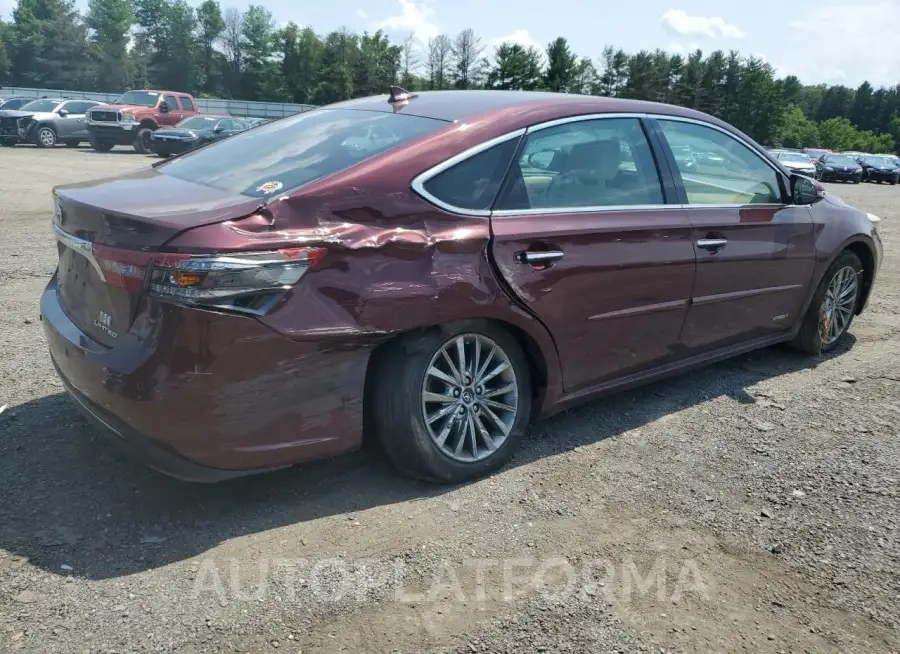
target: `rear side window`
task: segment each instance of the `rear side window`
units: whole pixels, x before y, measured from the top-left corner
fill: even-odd
[[[165,163],[156,169],[162,173],[187,181],[238,194],[260,197],[293,189],[344,169],[371,157],[427,134],[448,127],[448,122],[418,116],[342,109],[320,109],[305,112],[257,127]],[[373,130],[380,127],[377,138]]]
[[[184,111],[193,112],[195,111],[195,107],[190,98],[182,96],[180,96],[179,99],[181,103],[181,106]]]
[[[661,205],[665,202],[655,160],[640,122],[637,118],[605,118],[572,122],[536,130],[528,134],[519,159],[512,167],[503,196],[496,206],[497,210],[543,210],[547,212],[592,209],[613,206]]]
[[[469,210],[488,210],[494,202],[509,164],[518,144],[518,139],[512,138],[466,159],[458,164],[439,173],[424,183],[424,188],[427,193],[450,207]]]

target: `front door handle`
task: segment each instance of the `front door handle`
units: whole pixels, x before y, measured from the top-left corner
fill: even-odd
[[[706,238],[697,240],[696,244],[698,248],[705,249],[712,252],[715,252],[723,248],[727,245],[727,239],[721,238]]]
[[[564,252],[556,250],[548,251],[520,251],[515,254],[515,260],[519,263],[546,266],[551,264],[563,258]]]

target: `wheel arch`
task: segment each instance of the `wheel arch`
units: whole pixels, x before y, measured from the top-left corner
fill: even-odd
[[[441,329],[446,326],[473,320],[483,320],[507,331],[522,349],[528,364],[531,382],[532,405],[531,420],[541,414],[546,403],[555,397],[552,387],[553,381],[550,369],[555,360],[555,353],[549,353],[542,348],[537,339],[524,328],[510,321],[493,317],[473,318],[418,327],[394,333],[375,347],[369,356],[364,380],[363,415],[364,428],[363,433],[363,444],[367,447],[373,438],[371,399],[373,387],[377,380],[382,363],[386,357],[390,356],[401,340]]]
[[[859,296],[856,309],[856,315],[860,315],[866,305],[874,280],[876,266],[874,249],[871,244],[863,240],[853,240],[845,245],[834,258],[836,259],[843,251],[850,251],[858,256],[863,265],[863,283],[862,292]]]

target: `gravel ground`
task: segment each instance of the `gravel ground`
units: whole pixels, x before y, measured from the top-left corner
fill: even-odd
[[[147,165],[151,160],[123,150],[104,155],[82,150],[20,148],[0,151],[0,405],[10,405],[0,417],[0,651],[57,652],[355,651],[448,652],[564,651],[629,652],[900,652],[900,446],[900,296],[896,186],[831,186],[829,190],[882,217],[886,256],[870,308],[855,324],[846,349],[814,360],[774,348],[578,408],[534,426],[514,464],[489,479],[459,487],[436,487],[399,478],[375,452],[216,486],[194,486],[170,480],[120,457],[77,416],[50,367],[38,319],[38,296],[55,267],[56,253],[49,229],[51,185],[120,173]]]

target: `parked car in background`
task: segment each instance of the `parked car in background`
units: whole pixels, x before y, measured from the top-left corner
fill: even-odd
[[[682,145],[680,146],[673,146],[672,150],[675,159],[683,170],[687,172],[693,172],[697,170],[698,163],[692,148],[688,145]]]
[[[815,163],[823,156],[827,154],[831,153],[831,151],[826,149],[812,148],[804,148],[803,152],[809,156],[811,160]]]
[[[509,461],[530,420],[599,395],[776,343],[789,342],[810,355],[838,347],[867,301],[882,258],[877,218],[826,194],[821,184],[785,169],[747,136],[714,117],[685,108],[633,100],[517,91],[439,91],[411,96],[395,88],[391,95],[342,102],[282,119],[116,179],[56,187],[53,230],[59,245],[59,265],[41,298],[42,323],[52,361],[74,402],[104,430],[171,475],[209,481],[277,468],[360,448],[364,422],[402,472],[440,482],[458,482],[486,474]],[[716,170],[689,171],[673,153],[686,147],[722,158]]]
[[[45,98],[28,102],[18,110],[0,110],[0,139],[5,147],[21,143],[33,143],[42,148],[50,148],[61,142],[70,147],[76,147],[87,138],[85,119],[85,112],[100,103],[83,100],[69,100],[61,98]]]
[[[0,104],[0,111],[7,110],[17,110],[25,104],[34,100],[34,98],[18,97],[11,97],[3,100]]]
[[[898,168],[900,168],[900,158],[896,155],[885,155],[885,158]]]
[[[900,181],[900,170],[887,157],[876,155],[871,155],[858,158],[858,162],[862,169],[862,177],[864,181],[875,182],[886,182],[895,185]]]
[[[151,146],[152,151],[162,157],[167,157],[194,149],[203,145],[232,136],[249,128],[247,122],[242,119],[228,116],[206,115],[190,116],[172,128],[161,128],[152,133]]]
[[[87,123],[91,146],[98,151],[107,152],[117,145],[131,145],[135,151],[146,154],[151,152],[151,138],[154,131],[161,127],[173,127],[187,117],[199,114],[195,99],[190,94],[168,91],[144,90],[135,90],[124,93],[113,104],[98,106],[90,112]]]
[[[855,159],[846,155],[830,153],[823,156],[815,163],[816,169],[816,179],[823,182],[832,181],[838,181],[851,182],[857,185],[862,179],[863,173],[862,168]]]
[[[793,172],[811,177],[815,177],[816,171],[816,166],[809,156],[803,153],[785,151],[776,154],[776,158],[789,170]]]

